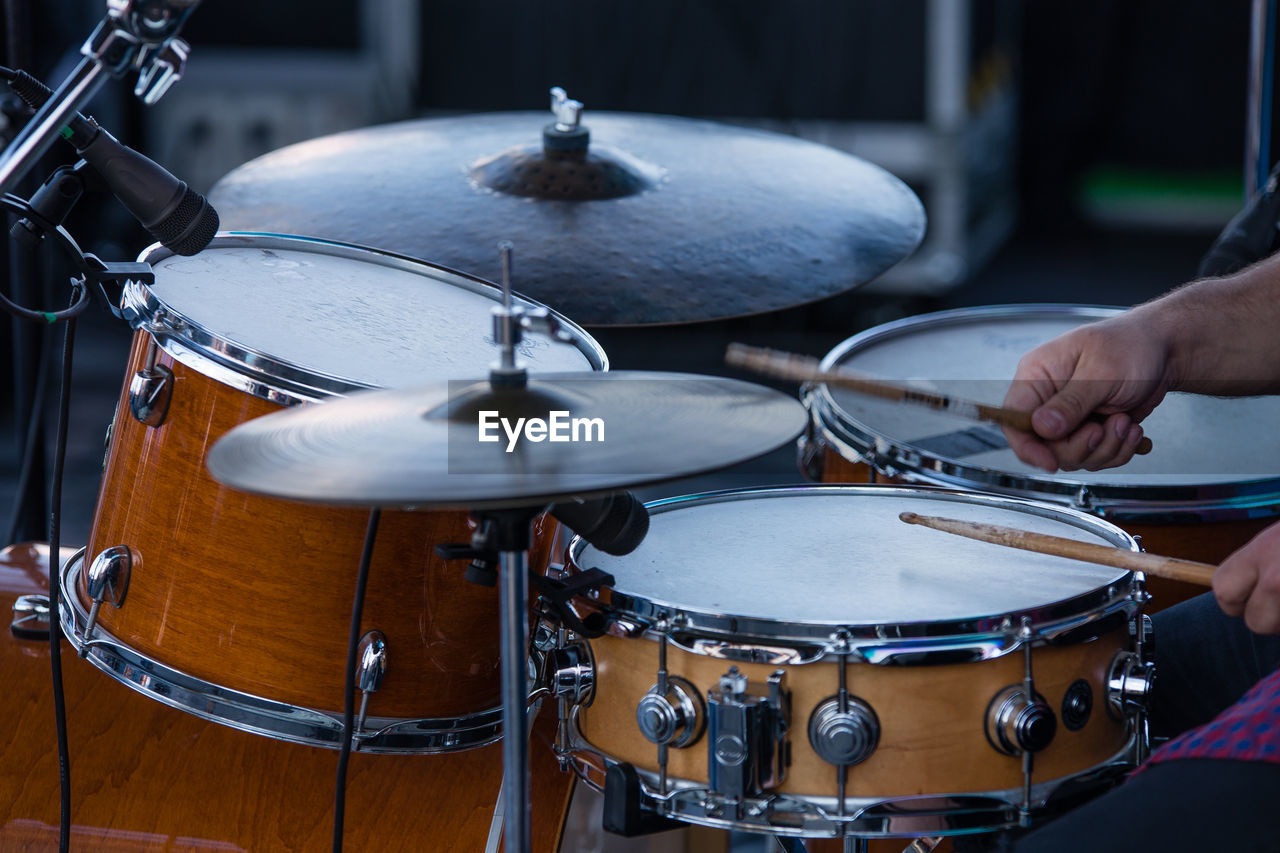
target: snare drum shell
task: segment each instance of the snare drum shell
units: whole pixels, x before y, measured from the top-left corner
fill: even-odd
[[[90,535],[88,557],[114,545],[128,545],[135,559],[123,607],[102,606],[98,621],[102,629],[139,653],[208,682],[296,706],[341,714],[348,632],[356,575],[369,514],[364,510],[315,506],[249,495],[223,486],[208,476],[204,454],[220,436],[238,424],[281,408],[217,382],[161,353],[157,362],[173,371],[173,394],[166,420],[156,428],[142,424],[129,413],[127,378],[144,365],[150,337],[136,333],[122,395],[116,410],[101,491]],[[369,573],[362,631],[378,630],[387,636],[387,673],[381,688],[369,698],[370,716],[405,718],[460,716],[500,706],[498,604],[496,590],[464,581],[465,563],[441,561],[432,550],[437,543],[469,541],[472,525],[465,512],[384,511]],[[531,565],[545,565],[550,538],[540,523]],[[82,603],[89,604],[83,581],[77,591]]]
[[[883,666],[861,663],[846,664],[849,691],[872,707],[881,724],[879,746],[866,761],[848,770],[846,796],[853,798],[888,798],[1010,790],[1022,785],[1022,760],[996,752],[984,734],[986,709],[995,695],[1008,685],[1021,684],[1024,657],[1017,653],[978,663],[907,666]],[[1102,707],[1108,667],[1117,649],[1128,647],[1127,630],[1118,630],[1083,645],[1037,648],[1033,655],[1036,688],[1059,714],[1068,686],[1082,678],[1091,685],[1095,705],[1086,725],[1074,732],[1060,725],[1052,743],[1034,759],[1034,783],[1070,777],[1111,759],[1126,745],[1126,724],[1110,717]],[[658,665],[658,642],[605,636],[591,642],[597,665],[596,695],[591,705],[579,711],[579,728],[586,741],[616,759],[657,774],[657,747],[643,737],[635,720],[636,707],[654,683]],[[837,692],[838,664],[830,661],[783,667],[786,687],[791,691],[790,769],[776,793],[801,797],[834,797],[837,771],[813,750],[806,735],[810,713]],[[732,662],[669,648],[668,672],[705,688],[716,684]],[[706,783],[708,778],[706,734],[686,749],[668,749],[670,777]],[[764,685],[777,666],[734,662],[754,684]]]

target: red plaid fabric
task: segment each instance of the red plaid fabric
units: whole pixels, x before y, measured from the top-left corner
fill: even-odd
[[[1143,768],[1162,761],[1196,758],[1230,759],[1280,763],[1280,669],[1259,682],[1237,702],[1209,723],[1190,730],[1165,744],[1152,754]]]

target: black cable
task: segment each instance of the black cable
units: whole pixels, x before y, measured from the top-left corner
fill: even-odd
[[[86,275],[95,272],[86,256],[67,232],[59,225],[50,221],[25,200],[15,195],[7,193],[0,197],[0,203],[11,212],[31,220],[40,230],[60,245],[67,251],[76,267]],[[78,296],[67,308],[60,311],[40,311],[17,305],[0,292],[0,307],[17,317],[35,322],[52,324],[70,319],[80,314],[88,307],[90,296],[88,288],[83,288],[78,291]]]
[[[333,853],[342,853],[345,808],[346,779],[354,722],[354,702],[356,659],[360,636],[366,585],[380,518],[380,510],[375,508],[370,513],[358,573],[351,620],[345,676],[345,692],[343,726],[335,788],[333,836]]]
[[[73,317],[67,321],[64,334],[61,380],[52,480],[50,490],[49,543],[49,582],[50,655],[59,765],[60,807],[59,852],[68,853],[70,834],[70,766],[61,660],[61,638],[59,608],[61,595],[59,583],[60,555],[60,511],[69,419],[72,357],[74,349],[75,321]],[[79,281],[73,285],[72,302],[73,306],[87,288]]]
[[[37,375],[24,447],[24,453],[15,490],[15,496],[9,519],[4,542],[11,545],[18,537],[18,530],[23,517],[22,498],[27,495],[36,455],[35,447],[39,444],[39,434],[43,419],[50,355],[50,345],[47,335],[42,340]]]

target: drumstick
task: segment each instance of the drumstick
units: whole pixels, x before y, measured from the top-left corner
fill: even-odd
[[[800,382],[820,382],[845,388],[855,392],[897,401],[923,405],[972,420],[985,421],[1027,432],[1033,432],[1030,412],[976,402],[889,382],[842,368],[832,371],[823,371],[817,358],[731,342],[726,353],[726,364],[779,378]],[[1153,446],[1150,439],[1144,435],[1134,451],[1140,455],[1148,454]]]
[[[898,518],[909,524],[916,524],[970,538],[1010,547],[1146,573],[1154,576],[1210,587],[1216,567],[1210,564],[1138,552],[992,524],[921,515],[904,511]]]

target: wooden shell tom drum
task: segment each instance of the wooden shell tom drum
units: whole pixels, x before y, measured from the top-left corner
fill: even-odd
[[[244,494],[219,485],[205,472],[204,453],[219,436],[242,422],[292,404],[313,402],[363,388],[482,376],[495,357],[489,311],[501,297],[493,285],[439,267],[351,246],[289,236],[220,235],[207,250],[187,259],[153,248],[145,258],[155,266],[155,285],[128,284],[122,310],[137,331],[113,430],[87,554],[64,569],[66,589],[76,591],[63,613],[66,633],[96,666],[155,699],[236,728],[301,743],[335,746],[340,736],[348,626],[367,511],[298,504]],[[500,736],[498,602],[495,590],[463,581],[464,565],[436,557],[435,544],[470,540],[471,524],[465,512],[384,512],[371,565],[362,629],[383,635],[386,670],[357,737],[365,751],[438,751],[478,746]],[[571,347],[528,336],[520,353],[533,370],[604,370],[605,355],[583,331],[563,320],[575,337]],[[123,571],[128,576],[110,583],[91,629],[87,575]],[[545,552],[551,537],[543,535],[535,547]]]

